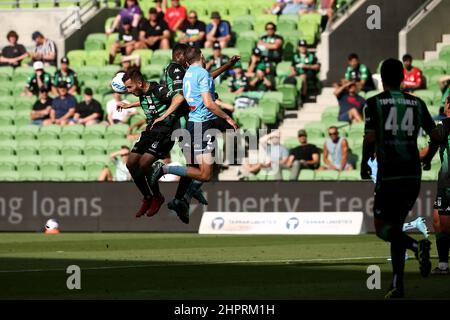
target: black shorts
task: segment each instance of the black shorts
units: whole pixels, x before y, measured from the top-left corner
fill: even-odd
[[[186,141],[182,142],[183,149],[186,154],[190,154],[193,161],[197,155],[211,153],[214,157],[215,151],[216,143],[214,134],[209,135],[207,131],[217,129],[217,120],[216,119],[203,122],[195,122],[188,121],[186,127],[189,134],[190,141]]]
[[[132,152],[140,154],[148,153],[160,159],[166,158],[170,153],[175,141],[171,140],[171,131],[151,131],[147,130],[142,132],[139,138],[133,147]]]
[[[378,182],[375,188],[374,205],[373,210],[375,218],[390,222],[394,224],[403,224],[408,214],[414,206],[420,191],[420,179],[403,179],[399,180],[382,181]]]
[[[437,192],[436,199],[434,203],[434,209],[438,210],[439,215],[450,215],[450,188],[439,188]]]

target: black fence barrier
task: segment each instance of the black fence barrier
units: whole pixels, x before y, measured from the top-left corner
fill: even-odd
[[[135,218],[134,214],[140,206],[141,197],[133,183],[101,183],[93,182],[91,183],[0,183],[0,231],[42,231],[47,219],[54,218],[59,222],[61,231],[85,231],[106,232],[110,231],[165,232],[197,232],[203,211],[263,212],[340,211],[364,211],[364,232],[374,232],[372,211],[373,199],[373,184],[368,182],[224,182],[206,183],[203,187],[210,205],[204,207],[193,200],[191,207],[192,214],[190,224],[185,225],[175,215],[167,209],[166,203],[174,196],[177,183],[162,183],[161,189],[167,200],[157,215],[151,218],[145,217]],[[424,182],[417,202],[407,220],[411,220],[421,216],[427,218],[427,224],[431,227],[433,203],[437,184],[430,182]]]

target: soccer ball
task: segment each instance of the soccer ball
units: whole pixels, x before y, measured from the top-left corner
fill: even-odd
[[[123,82],[123,76],[126,74],[123,72],[118,72],[113,78],[111,82],[111,86],[114,92],[119,93],[127,93],[127,89]]]
[[[48,230],[56,230],[60,227],[59,226],[58,222],[54,219],[50,219],[46,222],[45,227],[45,229]]]

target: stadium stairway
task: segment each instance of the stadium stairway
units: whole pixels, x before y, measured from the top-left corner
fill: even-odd
[[[450,45],[450,34],[443,34],[442,37],[442,41],[437,43],[436,46],[436,50],[432,51],[425,51],[424,54],[424,60],[427,61],[433,60],[435,59],[439,59],[439,53],[442,48],[446,46]]]
[[[321,116],[323,111],[328,107],[337,105],[337,100],[333,93],[335,88],[330,87],[326,87],[322,89],[321,94],[317,98],[316,102],[306,103],[304,104],[302,109],[293,111],[288,111],[284,120],[279,127],[281,134],[281,141],[291,138],[296,138],[299,129],[303,129],[306,123],[313,122],[317,122],[321,121]]]

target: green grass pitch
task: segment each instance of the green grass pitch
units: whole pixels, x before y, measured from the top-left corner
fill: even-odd
[[[47,235],[36,233],[0,233],[0,299],[62,298],[77,299],[101,298],[106,299],[382,299],[389,285],[391,274],[388,245],[372,235],[350,236],[215,236],[192,234],[132,233],[70,233],[55,235]],[[407,299],[448,299],[450,295],[450,276],[431,276],[422,279],[418,272],[418,262],[412,257],[406,262],[405,287]],[[66,286],[67,277],[66,270],[69,265],[78,265],[81,269],[81,290],[68,290]],[[376,264],[381,268],[381,290],[367,290],[367,266]],[[437,265],[435,246],[433,241],[433,267]]]

